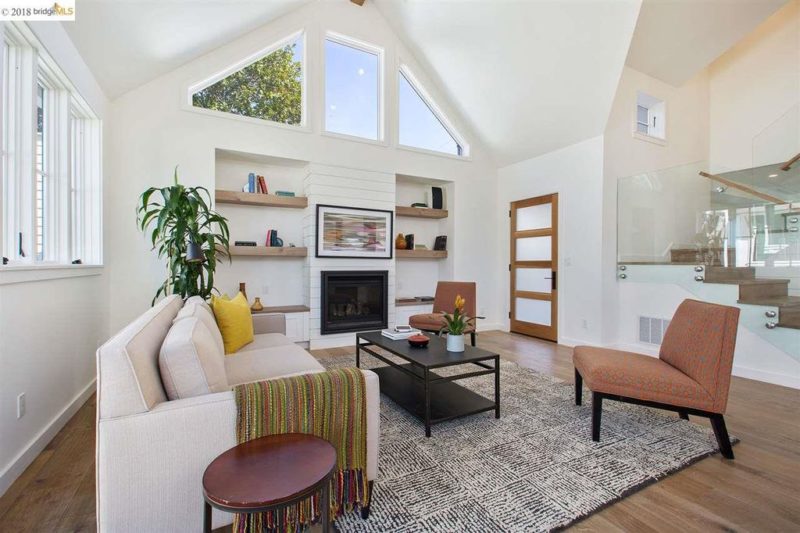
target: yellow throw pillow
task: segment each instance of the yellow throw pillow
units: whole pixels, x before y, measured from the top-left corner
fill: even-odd
[[[222,335],[224,347],[226,356],[234,353],[254,340],[254,335],[251,311],[245,296],[241,292],[231,300],[223,297],[212,297],[212,307],[216,321]]]

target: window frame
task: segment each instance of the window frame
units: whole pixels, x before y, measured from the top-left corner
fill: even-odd
[[[655,96],[642,90],[637,90],[635,94],[635,100],[633,106],[632,131],[632,136],[636,139],[648,142],[662,146],[666,146],[668,137],[667,110],[667,103],[666,99]],[[652,134],[652,129],[656,127],[652,123],[658,116],[662,117],[664,137]],[[641,107],[647,111],[647,123],[644,123],[639,120],[639,108]],[[657,105],[663,106],[662,112],[658,113],[654,113],[651,108]],[[646,126],[647,132],[642,132],[638,130],[640,125]],[[650,101],[649,105],[646,101]]]
[[[446,116],[442,110],[435,102],[430,94],[424,87],[420,80],[406,63],[401,62],[397,70],[397,80],[396,128],[397,148],[410,151],[443,157],[447,157],[458,160],[471,160],[471,150],[470,145],[463,136]],[[455,154],[407,145],[400,143],[400,106],[399,89],[401,81],[401,76],[405,79],[438,121],[461,149],[461,154]]]
[[[382,146],[388,146],[386,131],[386,56],[384,48],[374,44],[339,33],[331,31],[325,31],[320,42],[322,60],[320,73],[321,87],[322,110],[320,119],[321,123],[321,135],[329,137]],[[331,131],[327,130],[327,63],[326,44],[327,40],[348,47],[377,56],[378,63],[377,82],[377,139],[371,139],[354,135]]]
[[[308,94],[309,90],[308,75],[308,33],[305,28],[301,28],[270,44],[255,51],[244,58],[229,64],[214,74],[199,81],[187,83],[182,91],[181,106],[183,110],[212,116],[287,129],[293,131],[311,132],[309,121],[309,103]],[[204,108],[193,105],[193,95],[197,92],[206,88],[234,73],[245,68],[285,46],[292,44],[299,39],[302,40],[303,50],[301,61],[301,119],[299,124],[290,124],[232,113]]]
[[[7,23],[0,37],[4,58],[2,71],[4,103],[3,132],[3,197],[0,230],[3,256],[9,259],[8,264],[0,266],[0,284],[64,277],[58,274],[19,275],[19,271],[71,269],[82,267],[102,268],[102,144],[100,135],[94,140],[96,144],[84,146],[82,158],[93,162],[91,170],[81,177],[84,182],[84,226],[95,228],[93,238],[81,247],[87,252],[76,258],[71,243],[73,221],[71,211],[73,202],[69,187],[73,179],[70,161],[69,119],[72,102],[93,129],[101,132],[101,122],[68,78],[26,25],[21,23]],[[42,257],[38,257],[37,184],[40,174],[45,191],[43,213]],[[43,165],[40,170],[37,165],[38,93],[40,85],[43,90]],[[72,261],[78,258],[83,262],[73,266]],[[20,256],[20,247],[26,253]]]

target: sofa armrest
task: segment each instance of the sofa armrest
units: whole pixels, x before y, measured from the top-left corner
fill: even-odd
[[[271,314],[254,314],[252,315],[254,334],[278,333],[286,335],[286,328],[285,315],[279,313]]]

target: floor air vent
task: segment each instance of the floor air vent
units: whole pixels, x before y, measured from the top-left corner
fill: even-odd
[[[643,317],[643,316],[639,318],[639,341],[645,343],[660,345],[662,342],[664,334],[671,320],[651,317]]]

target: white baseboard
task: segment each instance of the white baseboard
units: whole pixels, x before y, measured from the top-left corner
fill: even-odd
[[[95,391],[96,387],[96,379],[93,379],[85,389],[76,395],[70,403],[48,423],[5,468],[0,475],[0,497],[4,494],[13,483],[35,459]]]
[[[755,380],[796,389],[800,389],[800,376],[796,376],[764,371],[756,369],[734,365],[732,371],[734,376]]]

